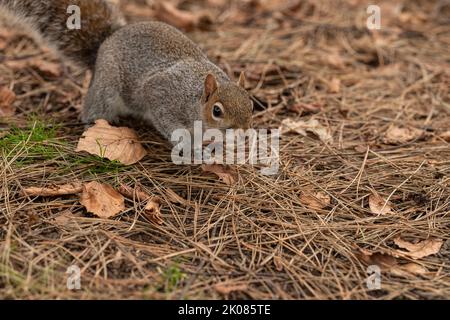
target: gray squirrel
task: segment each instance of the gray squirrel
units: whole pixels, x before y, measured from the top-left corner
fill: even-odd
[[[115,124],[120,116],[125,115],[139,118],[150,124],[169,140],[174,129],[186,129],[193,131],[194,121],[202,121],[203,129],[215,128],[222,130],[233,128],[247,129],[251,127],[253,106],[250,96],[244,88],[245,79],[242,72],[238,83],[233,82],[220,68],[210,61],[195,43],[175,28],[160,22],[146,22],[127,25],[121,15],[111,4],[104,0],[0,0],[0,13],[11,17],[31,27],[40,37],[64,56],[83,66],[93,70],[93,77],[86,97],[81,119],[89,125],[99,118]],[[81,15],[81,28],[72,30],[67,27],[67,8],[72,5],[79,6]]]

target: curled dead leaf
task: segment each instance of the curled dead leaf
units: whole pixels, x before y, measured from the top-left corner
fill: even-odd
[[[363,249],[359,248],[355,253],[356,256],[363,262],[368,265],[376,265],[383,269],[389,269],[398,264],[397,258],[387,253],[381,252],[371,252],[365,249]]]
[[[164,223],[164,222],[161,217],[160,207],[161,205],[161,200],[157,197],[151,197],[153,198],[149,199],[144,209],[144,213],[145,217],[155,224],[159,224],[160,225]]]
[[[124,127],[113,127],[105,120],[96,120],[96,124],[84,132],[78,143],[76,152],[85,151],[91,154],[112,160],[116,160],[126,165],[131,165],[141,160],[147,153],[143,146],[139,143],[139,139],[134,130]]]
[[[59,196],[75,194],[81,193],[83,189],[82,184],[78,182],[73,182],[75,183],[71,183],[60,185],[54,185],[47,187],[30,187],[22,189],[22,194],[28,196]]]
[[[437,239],[429,239],[417,242],[418,243],[413,243],[403,240],[399,237],[394,239],[394,243],[399,247],[408,251],[397,250],[398,253],[404,255],[408,256],[414,259],[419,259],[431,255],[438,253],[443,244],[443,240]]]
[[[159,224],[163,224],[164,221],[161,218],[160,209],[161,203],[161,199],[156,196],[152,196],[142,190],[142,188],[138,186],[134,188],[128,186],[122,183],[117,190],[124,196],[130,199],[139,201],[140,202],[147,201],[147,202],[144,208],[144,216],[149,220],[154,223]]]
[[[281,125],[281,129],[282,133],[295,132],[304,136],[307,136],[307,132],[310,132],[318,136],[321,141],[325,143],[333,143],[333,138],[328,128],[325,127],[320,124],[319,121],[314,118],[312,118],[305,122],[301,120],[297,121],[287,118],[282,121]]]
[[[395,126],[391,126],[386,132],[383,139],[383,142],[387,144],[392,144],[394,145],[399,144],[403,144],[409,142],[422,136],[424,132],[422,130],[414,128],[402,128]]]
[[[14,115],[15,113],[15,109],[13,106],[14,101],[16,100],[16,96],[14,92],[8,88],[6,87],[1,87],[0,90],[0,117],[10,117]]]
[[[393,213],[390,203],[385,200],[380,196],[376,193],[374,191],[369,197],[369,206],[370,210],[373,214],[380,215],[385,215],[391,213]]]
[[[428,272],[428,270],[419,264],[413,263],[400,264],[396,256],[395,252],[371,252],[365,249],[359,248],[355,253],[355,254],[361,261],[367,265],[374,265],[379,266],[382,270],[390,272],[397,276],[405,277],[409,277],[412,275],[422,275]]]
[[[206,164],[201,166],[203,172],[213,173],[218,176],[220,180],[221,180],[226,184],[231,186],[231,185],[235,184],[238,180],[238,175],[236,171],[229,166],[225,165],[217,164],[206,165]]]
[[[331,202],[331,197],[327,194],[326,193],[321,191],[317,192],[307,191],[302,191],[300,197],[300,201],[304,204],[311,209],[316,210],[320,210],[328,206]]]
[[[80,202],[88,211],[96,215],[101,218],[110,218],[115,216],[121,212],[125,209],[125,200],[123,196],[109,185],[93,181],[87,184],[83,185],[83,189],[80,198]]]

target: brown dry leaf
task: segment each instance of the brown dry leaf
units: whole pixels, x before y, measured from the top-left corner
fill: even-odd
[[[53,185],[49,187],[32,187],[22,189],[22,194],[26,196],[59,196],[77,194],[82,192],[82,184],[78,182],[66,184],[60,185]]]
[[[331,197],[327,194],[326,193],[321,191],[317,192],[306,191],[302,191],[301,195],[300,196],[300,201],[311,209],[315,210],[319,210],[324,208],[328,206],[331,202]]]
[[[93,181],[87,184],[83,185],[83,189],[80,198],[80,203],[86,207],[87,211],[92,213],[96,215],[101,218],[110,218],[115,216],[121,212],[125,209],[125,200],[123,196],[109,185]]]
[[[214,289],[219,293],[223,295],[227,295],[231,293],[231,292],[240,291],[244,291],[248,289],[248,288],[247,284],[232,284],[228,282],[222,282],[214,285]]]
[[[10,117],[14,115],[15,113],[15,109],[13,106],[14,101],[16,100],[16,96],[15,93],[6,87],[1,87],[0,90],[0,117]]]
[[[359,248],[355,253],[356,256],[362,261],[368,265],[377,265],[381,268],[385,269],[389,269],[397,265],[398,263],[396,257],[393,256],[387,253],[377,252],[371,252],[367,250]]]
[[[210,28],[212,24],[212,20],[210,16],[204,13],[200,13],[196,14],[186,11],[179,10],[176,6],[170,3],[164,2],[156,2],[155,9],[155,16],[157,19],[167,23],[185,31],[191,31],[197,28],[202,30]]]
[[[76,152],[85,151],[91,154],[112,160],[116,160],[126,165],[131,165],[141,160],[147,153],[138,140],[140,140],[134,130],[124,127],[113,127],[105,120],[101,119],[96,121],[95,125],[84,132],[82,137],[79,141]]]
[[[403,240],[399,237],[394,239],[394,243],[401,248],[408,250],[406,251],[397,250],[398,253],[408,256],[414,259],[419,259],[431,255],[438,253],[443,244],[443,240],[437,239],[429,239],[421,241],[417,243],[413,243]]]
[[[386,203],[385,199],[384,199],[376,193],[374,191],[369,197],[369,206],[372,213],[378,215],[383,215],[391,213],[393,213],[390,203]]]
[[[314,118],[312,118],[305,122],[301,120],[297,121],[287,118],[282,121],[281,126],[281,131],[284,133],[291,132],[295,132],[304,136],[307,136],[307,132],[310,132],[318,136],[321,141],[325,143],[333,143],[333,138],[328,128],[326,128],[319,123],[319,121]]]
[[[386,132],[383,139],[383,142],[387,144],[403,144],[418,138],[423,135],[423,131],[419,129],[413,128],[402,128],[395,126],[391,126]]]
[[[336,78],[332,78],[332,80],[328,83],[329,91],[332,93],[339,93],[340,91],[341,83],[340,79]]]
[[[164,223],[164,222],[161,217],[160,209],[161,201],[158,197],[151,197],[153,198],[149,199],[144,209],[144,215],[152,222],[160,225]]]
[[[150,195],[144,191],[138,186],[134,188],[134,189],[122,183],[117,190],[124,196],[130,199],[135,199],[140,202],[147,201],[146,205],[144,209],[144,216],[152,222],[158,224],[163,224],[163,221],[160,216],[160,211],[161,199],[158,197]]]
[[[238,180],[238,175],[236,171],[235,171],[229,166],[218,164],[206,165],[206,164],[201,166],[201,167],[204,172],[208,172],[213,173],[218,176],[220,180],[221,180],[226,184],[231,186],[231,185],[235,184]]]
[[[399,264],[396,257],[389,253],[375,252],[371,252],[367,250],[359,248],[355,255],[363,262],[368,265],[376,265],[385,271],[391,272],[395,275],[404,277],[408,277],[412,275],[420,274],[424,274],[428,272],[427,269],[415,263]]]

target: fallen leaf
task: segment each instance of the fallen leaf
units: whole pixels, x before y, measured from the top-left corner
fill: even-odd
[[[245,284],[231,284],[227,282],[222,282],[214,285],[215,290],[219,293],[223,295],[227,295],[231,293],[231,292],[240,291],[244,291],[248,289],[248,286]]]
[[[389,201],[388,203],[381,197],[376,193],[372,193],[369,197],[369,207],[372,213],[378,215],[383,215],[391,213],[393,213]]]
[[[77,194],[82,192],[82,184],[78,182],[66,184],[60,185],[53,185],[49,187],[30,187],[22,189],[22,194],[26,196],[59,196]]]
[[[82,138],[79,140],[76,152],[85,151],[91,154],[112,160],[116,160],[126,165],[131,165],[141,160],[147,153],[143,147],[138,141],[139,139],[134,130],[124,127],[113,127],[105,120],[100,119],[96,121],[95,125],[84,132]]]
[[[419,259],[431,255],[438,253],[443,244],[443,240],[435,239],[429,239],[417,242],[418,243],[413,243],[403,240],[399,237],[394,239],[394,243],[399,247],[408,251],[397,250],[398,253],[403,254],[410,257],[414,259]]]
[[[365,249],[358,248],[358,251],[354,253],[359,259],[368,265],[376,265],[383,269],[389,269],[398,264],[396,257],[393,256],[387,253],[377,252],[371,252]]]
[[[379,266],[382,270],[390,272],[395,275],[404,277],[408,277],[412,275],[420,274],[424,274],[428,272],[428,270],[420,265],[415,263],[399,264],[398,259],[394,256],[392,254],[380,252],[371,252],[365,249],[359,248],[355,254],[359,259],[367,265],[375,265]]]
[[[336,78],[332,78],[332,80],[328,83],[329,91],[332,93],[339,93],[340,91],[341,83],[340,79]]]
[[[224,183],[228,185],[232,185],[236,183],[238,181],[238,177],[237,172],[233,170],[230,166],[228,166],[217,164],[213,164],[209,165],[202,165],[201,167],[204,172],[208,172],[213,173],[219,177]]]
[[[402,128],[395,126],[391,126],[386,132],[383,139],[383,142],[387,144],[403,144],[418,138],[423,135],[423,131],[419,129],[413,128]]]
[[[134,188],[134,189],[124,184],[122,184],[117,190],[124,196],[130,199],[135,199],[140,202],[147,201],[146,205],[144,208],[144,216],[152,222],[158,224],[163,224],[164,221],[161,219],[160,208],[161,204],[161,200],[159,197],[150,195],[144,191],[138,186]]]
[[[310,132],[318,136],[321,141],[325,143],[333,143],[333,138],[328,128],[326,128],[320,124],[318,120],[312,118],[305,122],[301,120],[297,121],[287,118],[282,121],[281,126],[281,131],[284,133],[291,132],[295,132],[304,136],[307,136],[307,132]]]
[[[115,216],[121,212],[125,209],[125,200],[123,196],[109,185],[93,181],[87,184],[83,185],[83,189],[80,198],[80,203],[86,207],[87,211],[92,213],[102,218],[110,218]]]
[[[145,217],[155,224],[159,224],[160,225],[164,223],[164,222],[161,217],[160,209],[161,201],[158,197],[151,197],[153,198],[149,199],[144,209],[144,213]]]
[[[0,117],[10,117],[14,115],[15,113],[15,109],[13,106],[14,101],[16,100],[16,96],[15,93],[6,87],[1,87],[0,90]]]
[[[317,192],[306,191],[302,191],[300,197],[300,201],[311,209],[315,210],[319,210],[324,208],[328,206],[331,202],[331,197],[327,194],[326,193],[321,191]]]
[[[186,11],[180,10],[173,4],[161,1],[155,4],[155,16],[157,19],[167,23],[185,31],[191,31],[195,29],[207,30],[211,27],[212,23],[212,19],[210,16],[203,12],[196,14]]]

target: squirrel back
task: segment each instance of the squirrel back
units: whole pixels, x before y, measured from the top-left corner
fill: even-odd
[[[94,68],[98,51],[102,43],[117,30],[125,25],[124,19],[109,3],[103,0],[0,0],[0,13],[5,14],[22,24],[26,25],[36,32],[38,36],[44,39],[49,45],[74,62],[91,69]],[[67,24],[68,20],[71,15],[70,11],[68,12],[69,7],[74,5],[79,7],[81,29],[70,29]]]

